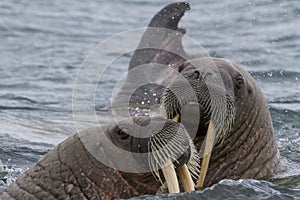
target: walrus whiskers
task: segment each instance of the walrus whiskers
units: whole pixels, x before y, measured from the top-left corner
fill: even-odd
[[[192,140],[182,125],[178,124],[178,127],[168,127],[164,130],[152,135],[150,139],[148,147],[151,154],[149,154],[149,162],[150,168],[154,175],[158,178],[162,185],[164,189],[168,188],[169,193],[175,193],[180,192],[179,189],[176,173],[177,172],[182,183],[185,191],[187,192],[194,191],[195,185],[192,179],[191,172],[194,176],[199,173],[199,169],[198,156],[193,154],[197,152],[195,148]],[[191,156],[189,156],[187,164],[180,165],[181,167],[176,168],[176,165],[181,163],[178,159],[185,151],[190,151]],[[159,170],[160,168],[166,181],[165,183],[160,176]]]

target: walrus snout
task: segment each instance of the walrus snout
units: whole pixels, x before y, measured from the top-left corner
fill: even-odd
[[[110,125],[107,129],[107,135],[110,141],[119,148],[131,153],[135,159],[135,167],[138,168],[142,166],[146,167],[163,185],[166,180],[170,194],[179,192],[179,186],[176,173],[178,175],[184,187],[185,191],[190,191],[194,190],[194,184],[192,180],[192,174],[195,178],[199,172],[199,157],[198,157],[192,140],[183,125],[174,121],[160,117],[156,117],[152,118],[139,116],[128,120],[121,121],[115,124]]]
[[[180,76],[168,86],[162,97],[161,104],[163,111],[167,118],[172,119],[178,115],[179,121],[185,125],[185,127],[196,127],[195,131],[190,133],[192,137],[197,136],[205,137],[210,120],[213,120],[218,130],[219,139],[222,139],[224,133],[225,134],[229,131],[235,117],[234,100],[234,90],[231,86],[232,81],[227,74],[223,74],[223,71],[215,66],[213,62],[208,58],[204,61],[201,59],[194,61],[187,61],[181,68],[181,76]],[[196,144],[198,151],[201,145]]]
[[[194,59],[186,62],[180,69],[181,76],[180,76],[168,86],[162,97],[162,101],[161,105],[164,113],[168,118],[182,123],[187,127],[193,127],[188,129],[190,134],[194,139],[195,145],[197,149],[203,157],[201,168],[201,172],[197,186],[199,189],[203,187],[203,183],[206,175],[211,154],[214,144],[222,140],[230,130],[235,117],[234,96],[234,87],[232,87],[232,78],[226,71],[221,68],[218,68],[212,59],[208,58],[204,58],[200,59]]]

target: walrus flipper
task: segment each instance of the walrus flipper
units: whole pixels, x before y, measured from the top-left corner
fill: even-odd
[[[182,45],[182,36],[186,33],[185,29],[178,28],[178,24],[180,20],[186,11],[190,9],[189,3],[184,2],[180,2],[178,3],[173,3],[168,5],[162,9],[153,17],[138,46],[133,55],[129,65],[129,70],[137,66],[144,64],[153,63],[157,63],[165,65],[170,65],[176,63],[181,63],[186,60],[190,58],[185,52]]]
[[[120,98],[123,95],[127,96],[130,95],[130,104],[135,110],[137,105],[140,108],[148,108],[152,105],[159,104],[161,95],[169,83],[177,77],[180,67],[187,60],[192,58],[188,55],[183,48],[182,42],[182,38],[186,31],[184,29],[178,28],[178,24],[185,12],[190,9],[189,3],[181,2],[179,3],[173,3],[168,5],[162,9],[154,16],[149,24],[147,29],[142,37],[140,42],[131,59],[128,70],[136,69],[139,67],[146,67],[141,70],[143,74],[132,73],[127,76],[127,81],[119,95]],[[138,78],[146,82],[137,86]],[[135,112],[130,112],[135,114]]]

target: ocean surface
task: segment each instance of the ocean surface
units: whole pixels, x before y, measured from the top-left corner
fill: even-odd
[[[0,191],[6,188],[9,183],[57,144],[78,130],[77,123],[73,116],[72,96],[75,80],[84,60],[97,45],[116,34],[133,29],[146,27],[154,14],[171,1],[132,0],[116,1],[94,1],[64,0],[41,1],[35,0],[0,0],[0,159],[8,173],[6,183],[0,179]],[[179,25],[187,30],[187,35],[195,40],[212,56],[222,57],[240,64],[249,71],[256,80],[264,93],[270,108],[276,137],[285,171],[267,180],[225,180],[203,191],[173,195],[142,196],[134,199],[289,199],[300,199],[300,34],[300,2],[296,0],[216,1],[207,0],[197,1],[189,1],[191,8],[182,19]],[[121,76],[126,72],[130,58],[130,52],[115,59],[105,76],[99,83],[101,87],[95,96],[95,106],[99,113],[110,105],[111,92]],[[94,125],[88,116],[83,120],[86,127]],[[186,44],[185,50],[197,53],[193,45]],[[114,57],[118,55],[113,52],[106,56]],[[100,121],[106,121],[104,116]]]

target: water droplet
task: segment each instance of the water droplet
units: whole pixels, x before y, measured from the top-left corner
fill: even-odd
[[[279,72],[282,77],[283,75],[283,71],[282,70]]]
[[[143,102],[142,100],[141,104],[145,104],[144,100]]]

